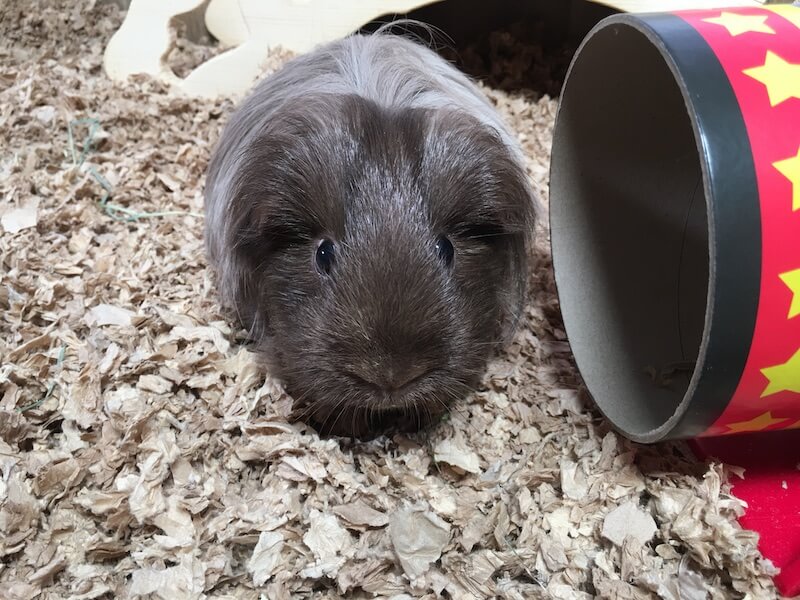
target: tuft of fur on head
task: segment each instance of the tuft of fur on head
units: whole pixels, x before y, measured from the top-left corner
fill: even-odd
[[[441,414],[475,384],[492,349],[512,331],[524,305],[528,255],[536,209],[518,147],[493,108],[469,80],[429,50],[408,40],[387,35],[353,36],[291,61],[279,72],[263,81],[230,119],[211,160],[206,195],[208,255],[217,270],[222,301],[234,309],[272,368],[286,383],[302,411],[323,430],[358,435],[405,420],[408,426],[419,426]],[[331,240],[337,253],[329,274],[314,267],[317,247],[322,239]],[[453,243],[454,259],[447,265],[435,249],[443,235]]]

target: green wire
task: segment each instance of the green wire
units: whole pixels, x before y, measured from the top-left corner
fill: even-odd
[[[113,187],[109,181],[96,170],[94,166],[88,166],[87,171],[100,185],[104,190],[99,202],[105,213],[114,220],[125,222],[137,221],[139,219],[186,215],[203,219],[203,214],[185,211],[140,212],[109,202],[113,194]],[[69,149],[74,167],[81,167],[94,147],[94,137],[101,124],[96,118],[81,118],[72,120],[68,124],[68,135]],[[89,130],[82,144],[80,154],[78,154],[75,142],[74,128],[80,125],[89,125]]]
[[[45,402],[53,393],[57,384],[54,380],[48,387],[44,396],[38,400],[30,404],[17,409],[18,413],[22,413],[36,408]],[[62,367],[66,352],[66,347],[65,345],[60,348],[57,358],[56,367],[60,369]]]

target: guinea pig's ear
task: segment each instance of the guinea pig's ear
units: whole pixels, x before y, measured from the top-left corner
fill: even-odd
[[[268,254],[280,251],[290,246],[309,242],[313,237],[316,226],[310,217],[307,207],[312,192],[307,181],[298,180],[297,165],[287,165],[287,157],[295,157],[301,152],[297,149],[301,142],[288,140],[278,135],[271,135],[262,141],[258,141],[245,150],[238,165],[229,205],[229,232],[231,245],[242,258],[255,260],[261,263]]]
[[[504,333],[510,335],[523,313],[527,290],[529,256],[531,252],[536,215],[534,195],[523,164],[495,130],[467,115],[455,112],[437,114],[426,140],[425,160],[428,172],[438,174],[431,180],[430,197],[437,199],[432,205],[434,219],[443,228],[466,240],[482,243],[492,247],[497,256],[503,256],[504,272],[499,280],[503,282],[499,291],[504,311]]]
[[[255,341],[263,338],[270,333],[269,313],[264,308],[262,288],[264,279],[263,275],[270,268],[271,258],[286,248],[310,241],[309,229],[306,221],[297,215],[283,193],[274,189],[275,185],[269,183],[280,176],[271,169],[255,169],[252,164],[244,164],[240,169],[239,177],[229,191],[226,234],[230,258],[219,265],[223,298],[229,306],[235,308],[236,315]]]
[[[237,213],[231,224],[234,250],[244,256],[262,261],[266,255],[280,251],[291,246],[311,242],[312,236],[308,224],[281,212],[274,199],[268,196],[260,196],[252,200],[242,199],[243,210]]]
[[[340,231],[343,227],[343,214],[340,199],[342,185],[336,174],[347,171],[342,149],[353,145],[337,116],[341,109],[337,104],[309,98],[306,102],[287,111],[279,110],[261,132],[247,143],[236,163],[231,200],[231,231],[236,235],[235,245],[244,249],[256,245],[263,252],[276,252],[289,246],[309,242],[325,230]]]
[[[434,116],[425,144],[425,171],[438,175],[431,179],[429,195],[437,199],[434,207],[435,218],[447,229],[470,238],[493,238],[515,234],[526,236],[533,230],[535,215],[533,195],[523,166],[496,131],[468,115],[453,111],[439,113]]]
[[[504,239],[509,233],[503,223],[498,220],[487,217],[485,218],[464,223],[457,231],[458,235],[464,238],[477,242],[491,246],[502,244]]]

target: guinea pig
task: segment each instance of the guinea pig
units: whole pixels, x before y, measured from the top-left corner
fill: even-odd
[[[221,303],[231,309],[247,330],[271,372],[283,381],[302,418],[326,433],[362,436],[389,428],[416,429],[430,423],[476,386],[491,353],[510,336],[524,309],[528,262],[537,210],[518,142],[478,86],[425,45],[388,33],[349,36],[288,61],[280,70],[262,80],[232,114],[219,139],[209,164],[205,194],[207,254],[216,271]]]

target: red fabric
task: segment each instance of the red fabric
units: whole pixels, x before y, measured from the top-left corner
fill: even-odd
[[[745,514],[739,519],[742,527],[759,533],[759,549],[781,572],[774,580],[779,592],[786,597],[800,596],[800,468],[800,430],[715,438],[704,438],[689,442],[699,458],[712,458],[731,465],[745,468],[744,479],[733,476],[733,494],[748,504]]]

